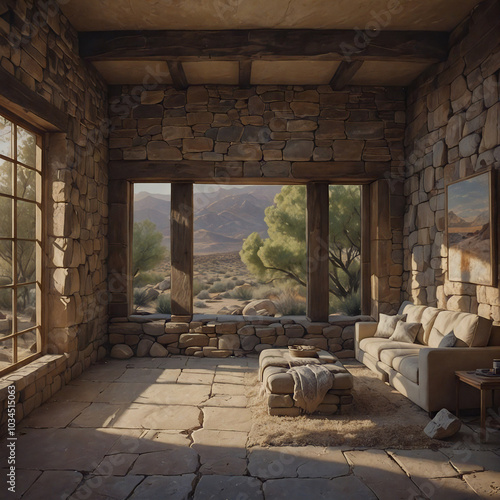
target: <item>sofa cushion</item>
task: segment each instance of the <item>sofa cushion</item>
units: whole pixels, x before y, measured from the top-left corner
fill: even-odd
[[[409,302],[404,302],[400,308],[398,314],[407,314],[407,323],[421,323],[422,327],[419,331],[417,335],[416,341],[421,344],[425,345],[434,322],[440,310],[439,309],[422,305],[415,305]]]
[[[363,339],[360,343],[360,348],[378,360],[380,360],[380,354],[383,350],[388,349],[412,349],[425,347],[417,344],[411,344],[404,342],[400,342],[392,341],[387,339],[379,338],[369,338]]]
[[[431,331],[432,327],[437,316],[441,310],[434,307],[421,306],[417,306],[409,302],[403,302],[401,313],[407,315],[406,321],[409,323],[422,323],[422,327],[417,335],[416,341],[417,343],[427,345],[427,340]]]
[[[441,340],[444,336],[453,331],[457,339],[456,346],[463,347],[467,346],[472,347],[482,347],[487,346],[491,330],[492,321],[475,314],[449,311],[441,311],[438,315],[431,330],[428,341],[429,347],[438,347]]]
[[[391,335],[390,340],[404,342],[408,343],[413,344],[419,331],[422,327],[421,323],[408,323],[404,321],[398,321],[397,325],[393,334]]]
[[[457,339],[455,336],[453,331],[442,337],[442,338],[438,346],[439,348],[454,347],[457,341]]]
[[[418,368],[418,361],[419,357],[418,354],[411,354],[394,358],[393,363],[393,368],[406,378],[415,383],[418,384],[419,377]]]
[[[401,320],[405,320],[406,315],[392,315],[392,316],[380,313],[379,318],[379,322],[374,337],[381,338],[389,338],[393,334],[397,324]]]
[[[424,347],[423,345],[418,348],[414,348],[410,346],[408,348],[402,349],[385,349],[381,351],[380,356],[380,361],[381,361],[391,367],[394,368],[393,364],[393,360],[398,357],[410,355],[418,355],[420,348]]]

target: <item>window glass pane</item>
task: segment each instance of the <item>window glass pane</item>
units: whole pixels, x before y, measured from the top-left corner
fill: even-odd
[[[12,343],[13,345],[12,339],[8,339],[4,341],[0,341],[0,369],[6,368],[12,364],[13,357],[12,354]]]
[[[36,277],[36,254],[35,247],[36,243],[31,241],[18,241],[17,246],[17,278],[19,283],[23,283],[35,281]]]
[[[12,333],[12,289],[0,289],[0,339]]]
[[[29,132],[18,126],[17,129],[17,160],[29,166],[35,167],[36,161],[36,140],[35,135]]]
[[[12,231],[12,200],[6,197],[0,196],[0,238],[10,238],[13,236]]]
[[[12,284],[13,279],[12,272],[12,240],[0,240],[0,285],[7,285]],[[1,300],[0,302],[0,308],[1,306]]]
[[[18,336],[17,337],[17,361],[20,361],[36,353],[37,351],[36,330],[31,330],[33,331],[26,332]]]
[[[36,205],[33,203],[21,201],[17,201],[17,234],[18,238],[35,239],[36,235]]]
[[[0,154],[10,157],[12,157],[12,123],[5,118],[0,115]]]
[[[0,159],[0,193],[6,194],[8,195],[12,195],[12,175],[13,163],[11,162]]]
[[[20,331],[36,326],[36,289],[34,284],[31,285],[21,286],[17,288],[17,325],[18,331]]]
[[[17,196],[20,198],[24,198],[34,200],[36,199],[36,172],[20,165],[18,165],[17,172]]]

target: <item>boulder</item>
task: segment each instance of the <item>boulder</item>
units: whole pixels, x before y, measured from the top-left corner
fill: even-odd
[[[247,304],[243,310],[243,315],[251,315],[256,314],[252,311],[264,311],[268,313],[265,315],[273,316],[277,313],[277,309],[275,305],[271,300],[267,299],[259,299],[249,302],[251,303]]]
[[[238,335],[232,334],[234,335],[227,334],[229,335],[222,335],[218,340],[218,348],[222,350],[232,350],[239,349],[240,347],[240,339]]]
[[[424,432],[426,435],[433,439],[444,439],[454,435],[461,429],[461,420],[456,417],[446,409],[441,409],[436,415],[432,421],[425,427]]]
[[[137,354],[136,352],[137,357],[143,357],[148,356],[151,348],[154,342],[148,339],[144,339],[140,340],[138,345],[137,348]]]
[[[128,359],[132,357],[133,356],[133,352],[130,346],[129,346],[125,344],[117,344],[112,347],[110,355],[112,358],[119,359]]]
[[[149,353],[151,357],[164,357],[168,356],[168,352],[166,348],[157,342],[155,342],[151,347]]]
[[[145,288],[145,294],[144,299],[148,302],[150,302],[157,299],[159,295],[159,292],[155,289],[153,287],[149,287],[149,286]]]
[[[171,288],[171,280],[169,279],[165,279],[156,286],[155,288],[157,288],[161,291],[168,290]]]

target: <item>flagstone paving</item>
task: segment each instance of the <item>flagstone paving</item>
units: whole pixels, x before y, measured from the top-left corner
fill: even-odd
[[[468,418],[453,446],[436,450],[406,450],[308,446],[296,447],[247,448],[248,433],[252,424],[252,415],[247,403],[245,375],[257,369],[257,358],[200,359],[177,356],[169,358],[139,358],[123,361],[107,361],[92,367],[70,383],[18,425],[17,433],[17,493],[6,498],[38,499],[111,500],[276,500],[357,499],[402,500],[500,498],[500,431],[490,431],[488,443],[480,444],[478,418]]]

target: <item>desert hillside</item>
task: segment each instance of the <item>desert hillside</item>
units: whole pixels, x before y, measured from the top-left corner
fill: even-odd
[[[194,216],[195,220],[194,249],[196,254],[207,254],[224,252],[238,252],[241,248],[243,239],[252,233],[257,232],[263,237],[267,237],[267,227],[264,221],[264,215],[265,208],[273,204],[275,195],[281,190],[281,186],[249,186],[241,188],[219,189],[209,193],[195,191],[194,205],[195,209]],[[168,247],[170,239],[170,196],[150,193],[142,192],[136,195],[134,206],[134,221],[139,222],[147,219],[156,224],[157,228],[163,235],[163,244]]]

